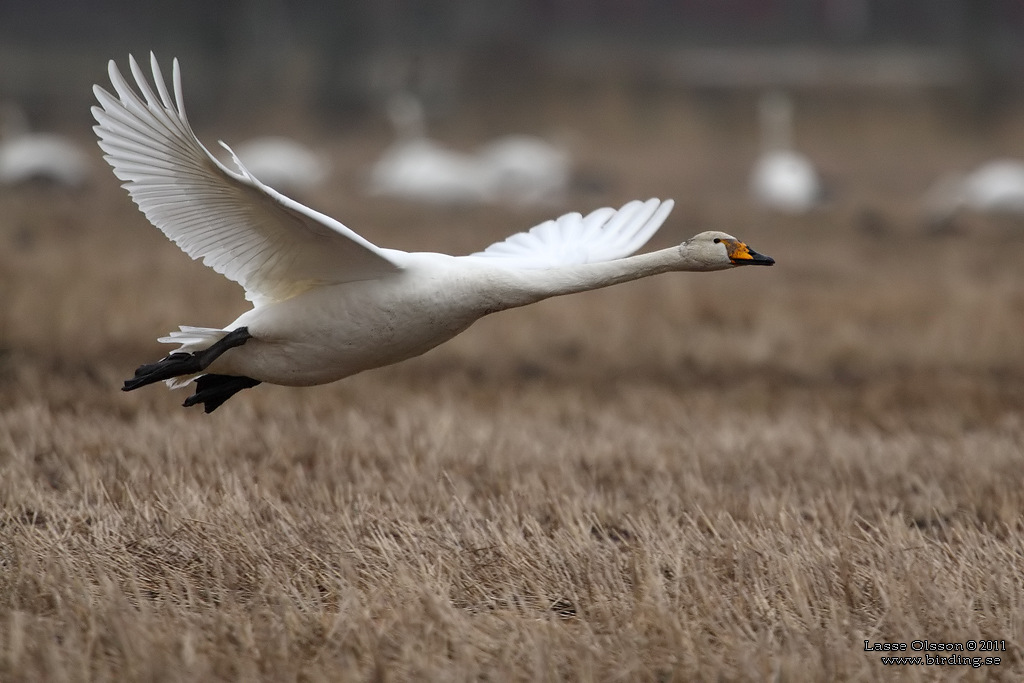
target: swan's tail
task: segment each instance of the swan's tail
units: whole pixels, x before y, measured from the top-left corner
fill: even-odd
[[[222,339],[228,334],[228,330],[211,328],[187,326],[180,326],[178,331],[171,331],[168,336],[157,339],[159,343],[176,344],[182,345],[175,351],[179,353],[192,353],[206,349]]]
[[[180,326],[179,330],[170,332],[167,336],[159,338],[158,343],[180,344],[178,349],[160,362],[164,362],[179,354],[185,354],[190,355],[208,348],[222,339],[228,334],[227,330],[211,328],[188,326]],[[194,372],[178,375],[163,379],[170,389],[176,389],[184,387],[196,379],[200,374]],[[141,366],[136,374],[141,371],[147,366]]]

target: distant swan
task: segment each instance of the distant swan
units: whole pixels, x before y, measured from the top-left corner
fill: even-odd
[[[326,180],[330,172],[330,164],[326,157],[317,153],[300,143],[285,137],[275,136],[267,136],[250,139],[240,144],[235,148],[235,153],[252,175],[258,178],[261,182],[285,192],[301,192],[313,190]]]
[[[475,156],[450,149],[428,138],[426,134],[422,105],[415,97],[407,93],[399,93],[388,102],[388,114],[398,138],[381,156],[371,168],[369,189],[372,194],[440,204],[477,204],[491,201],[495,198],[493,176],[489,168]]]
[[[485,165],[494,185],[494,195],[515,205],[536,205],[557,203],[563,200],[571,181],[571,158],[567,151],[539,137],[528,135],[518,134],[500,137],[482,146],[477,152],[477,158]]]
[[[983,213],[1024,214],[1024,162],[1011,159],[1001,159],[988,162],[966,175],[951,174],[940,179],[928,191],[923,200],[929,221],[938,226],[946,224],[962,209]]]
[[[173,101],[155,58],[151,55],[156,93],[134,58],[128,59],[141,99],[110,61],[109,73],[117,98],[98,86],[93,89],[101,107],[93,107],[100,145],[118,177],[149,220],[190,255],[243,286],[254,307],[223,329],[184,327],[159,341],[181,346],[163,360],[141,366],[123,388],[128,391],[163,379],[173,386],[196,380],[197,390],[183,405],[203,404],[208,413],[239,391],[263,382],[295,386],[317,385],[417,356],[462,332],[484,315],[557,296],[594,289],[669,271],[714,271],[750,264],[771,265],[775,262],[723,232],[704,232],[670,249],[629,257],[657,231],[672,209],[672,201],[629,202],[618,210],[603,207],[585,216],[572,212],[468,256],[404,252],[375,246],[340,223],[286,197],[252,177],[239,163],[237,172],[217,161],[195,137],[185,116],[178,62],[173,61]]]
[[[774,92],[763,97],[759,104],[759,120],[761,135],[762,152],[754,167],[751,177],[751,190],[755,198],[760,204],[779,211],[796,214],[807,212],[820,202],[822,197],[822,188],[817,172],[808,158],[794,150],[792,141],[793,117],[793,105],[791,100],[782,93]]]
[[[44,180],[69,188],[77,188],[86,184],[90,177],[91,167],[89,159],[78,145],[66,137],[58,134],[29,132],[27,121],[21,109],[11,103],[0,107],[0,122],[3,134],[0,138],[0,184],[14,185],[34,180]]]
[[[520,206],[557,203],[563,200],[571,179],[571,160],[567,151],[539,137],[521,134],[502,136],[483,145],[472,154],[451,149],[427,137],[422,103],[410,93],[399,93],[388,102],[388,115],[396,132],[397,141],[384,151],[370,171],[370,193],[439,204],[474,204],[504,202]]]

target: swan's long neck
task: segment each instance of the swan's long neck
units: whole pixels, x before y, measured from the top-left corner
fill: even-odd
[[[763,97],[759,105],[759,116],[760,120],[762,153],[768,153],[791,150],[793,145],[793,103],[785,94],[774,92]]]
[[[397,138],[401,141],[419,140],[426,137],[426,129],[425,116],[421,102],[409,92],[400,92],[392,97],[388,104],[388,114],[396,133]]]
[[[684,244],[654,252],[606,262],[561,267],[543,270],[504,269],[494,275],[495,310],[518,307],[548,298],[597,289],[671,271],[704,271],[724,269],[731,266],[707,260]]]

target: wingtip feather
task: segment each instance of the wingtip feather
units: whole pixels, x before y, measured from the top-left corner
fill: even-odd
[[[517,233],[472,255],[500,258],[513,267],[540,268],[615,260],[628,256],[642,247],[658,230],[674,207],[674,201],[652,198],[645,201],[633,200],[624,204],[618,209],[604,207],[593,211],[584,217],[577,213],[568,213],[554,220],[545,221],[526,232]]]
[[[183,121],[187,120],[184,104],[183,90],[182,86],[179,62],[176,56],[172,61],[172,77],[175,99],[179,114]]]

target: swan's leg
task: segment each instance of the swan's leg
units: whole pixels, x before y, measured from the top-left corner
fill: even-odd
[[[211,374],[201,375],[196,381],[197,387],[196,393],[191,396],[183,403],[183,407],[189,407],[203,402],[205,412],[210,413],[239,391],[256,386],[262,382],[243,376],[238,376]]]
[[[133,378],[124,382],[123,391],[130,391],[146,385],[180,376],[196,374],[208,367],[213,361],[229,349],[242,345],[251,337],[246,326],[232,331],[206,349],[193,353],[176,352],[155,363],[145,364],[137,369]]]

